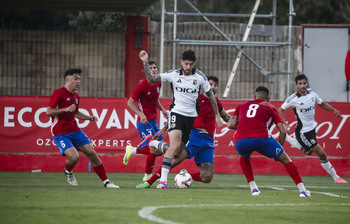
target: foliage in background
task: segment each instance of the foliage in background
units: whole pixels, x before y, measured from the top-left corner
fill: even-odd
[[[0,29],[16,29],[39,30],[72,30],[73,28],[68,25],[69,19],[67,15],[76,13],[77,12],[72,12],[38,11],[0,11]]]
[[[76,30],[83,31],[112,32],[124,32],[126,24],[126,19],[127,15],[123,13],[113,12],[80,12],[77,14],[68,14],[69,21],[68,24]]]

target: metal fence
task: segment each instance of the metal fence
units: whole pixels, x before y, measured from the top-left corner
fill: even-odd
[[[54,89],[64,85],[63,74],[66,69],[72,67],[78,67],[83,69],[82,84],[79,91],[80,96],[97,97],[124,97],[125,34],[115,33],[97,33],[62,31],[1,30],[0,31],[0,95],[43,96],[49,96]],[[260,84],[272,89],[272,99],[282,100],[286,97],[287,77],[285,73],[287,69],[288,46],[278,47],[245,47],[245,52],[249,55],[264,68],[278,73],[266,76],[260,73],[256,67],[243,57],[241,61],[228,98],[235,99],[251,99],[254,89]],[[217,97],[222,96],[237,53],[236,49],[231,46],[211,46],[195,45],[191,46],[179,45],[177,49],[178,67],[180,67],[180,61],[181,53],[188,49],[195,50],[197,57],[197,68],[201,70],[207,75],[216,75],[220,81]],[[192,22],[178,24],[177,34],[180,39],[214,40],[223,40],[205,23]],[[159,24],[152,21],[150,36],[150,57],[159,62],[160,43]],[[228,34],[232,40],[241,40],[244,32],[244,24],[228,23],[216,23],[218,27]],[[248,39],[252,41],[269,41],[271,37],[271,26],[255,25]],[[300,67],[300,27],[293,27],[293,71],[297,71]],[[172,69],[172,43],[165,44],[164,71]],[[277,26],[277,41],[288,41],[287,26]],[[167,23],[165,30],[165,39],[172,39],[172,23]],[[171,97],[171,91],[168,84],[164,84],[163,97]],[[295,76],[291,74],[291,79]]]

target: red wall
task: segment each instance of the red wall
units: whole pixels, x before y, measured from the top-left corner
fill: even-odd
[[[61,172],[64,165],[64,159],[59,153],[57,147],[53,144],[50,132],[50,119],[44,114],[50,97],[32,97],[0,96],[0,171],[29,171],[39,169],[45,172]],[[145,157],[141,155],[132,157],[128,166],[124,166],[122,162],[125,146],[129,144],[136,145],[141,141],[136,128],[136,117],[127,107],[126,103],[127,99],[121,98],[88,98],[82,97],[80,107],[82,112],[99,117],[99,122],[80,121],[79,125],[92,141],[96,151],[100,154],[108,172],[142,172],[145,164]],[[350,141],[349,137],[350,129],[350,103],[330,103],[342,112],[342,117],[338,118],[332,113],[316,107],[316,114],[318,142],[323,146],[331,162],[341,176],[350,176]],[[225,126],[216,130],[215,172],[224,173],[241,173],[239,164],[238,155],[234,148],[233,130],[228,130]],[[300,169],[301,175],[327,175],[320,165],[317,156],[306,156],[298,150],[285,143],[286,151]],[[253,154],[252,161],[254,172],[258,174],[286,174],[282,165],[257,154]],[[89,161],[82,155],[79,162],[75,168],[75,172],[88,172]],[[243,101],[221,100],[228,113],[232,113],[235,107]],[[188,160],[173,172],[185,167],[190,170],[196,168],[193,161]],[[287,120],[295,126],[295,119],[291,110],[286,112]],[[162,103],[167,109],[171,103],[171,99],[161,99]],[[160,126],[164,125],[165,119],[159,114]],[[280,106],[282,102],[272,102],[276,106]],[[276,128],[272,127],[272,134],[276,134]],[[161,160],[159,157],[156,164],[160,165]],[[168,140],[167,134],[164,140]]]

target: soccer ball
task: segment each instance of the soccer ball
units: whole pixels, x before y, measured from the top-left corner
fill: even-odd
[[[186,172],[182,172],[178,173],[175,177],[174,182],[176,187],[181,189],[190,188],[190,187],[192,183],[192,178],[190,174]]]

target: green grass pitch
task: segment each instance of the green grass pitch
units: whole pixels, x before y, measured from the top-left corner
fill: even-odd
[[[331,177],[309,176],[304,176],[303,180],[307,188],[311,192],[312,198],[299,198],[299,192],[289,176],[277,175],[256,175],[255,179],[261,191],[261,196],[253,197],[243,175],[223,174],[215,174],[213,181],[209,184],[194,182],[190,189],[176,189],[172,181],[175,176],[174,172],[169,175],[169,190],[158,190],[154,184],[150,189],[135,189],[136,185],[142,182],[143,173],[108,173],[109,179],[122,188],[118,189],[106,189],[95,173],[75,173],[79,187],[71,187],[67,182],[63,173],[34,173],[12,172],[0,172],[0,222],[5,224],[16,223],[22,224],[27,223],[43,224],[58,223],[75,223],[79,224],[116,223],[120,224],[131,223],[165,223],[169,224],[184,223],[242,223],[246,224],[297,223],[317,224],[324,223],[350,223],[350,184],[334,184]]]

